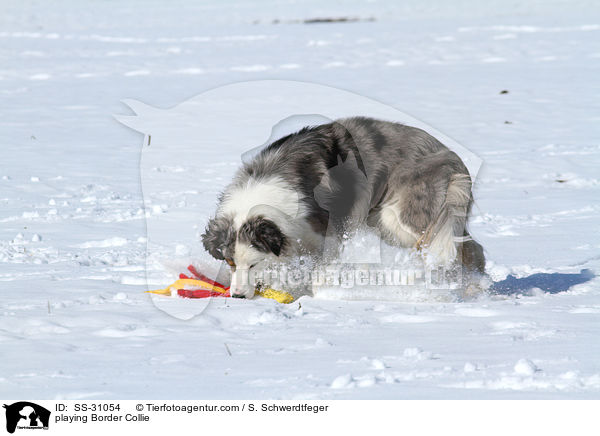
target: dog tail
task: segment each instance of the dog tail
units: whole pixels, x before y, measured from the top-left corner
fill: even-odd
[[[456,173],[451,176],[447,188],[445,198],[437,215],[432,221],[419,241],[418,246],[427,246],[429,253],[433,256],[436,261],[447,265],[453,262],[457,256],[457,243],[464,242],[471,238],[465,231],[466,222],[472,199],[471,188],[472,184],[469,175],[460,173]]]

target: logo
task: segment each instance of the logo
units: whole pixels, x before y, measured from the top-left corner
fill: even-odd
[[[6,429],[10,434],[14,433],[16,429],[41,429],[48,430],[49,422],[51,412],[45,408],[34,403],[22,401],[23,402],[17,402],[10,405],[2,405],[6,410]]]

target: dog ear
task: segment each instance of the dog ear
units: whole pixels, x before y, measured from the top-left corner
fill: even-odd
[[[279,256],[286,242],[286,239],[278,226],[272,221],[265,219],[260,219],[256,225],[252,242],[259,250],[268,252],[269,251],[273,253],[277,256]]]
[[[234,241],[234,236],[233,223],[230,219],[222,217],[217,217],[210,219],[204,232],[201,236],[204,247],[213,257],[219,260],[223,260],[225,257],[224,252],[229,243]]]

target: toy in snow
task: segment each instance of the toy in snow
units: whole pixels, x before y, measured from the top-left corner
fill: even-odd
[[[174,290],[178,296],[185,298],[207,298],[212,297],[223,298],[230,297],[229,288],[209,278],[203,274],[198,272],[193,265],[189,265],[187,269],[191,274],[191,276],[181,273],[175,282],[163,289],[146,291],[147,292],[160,295],[171,296]],[[294,299],[292,295],[283,291],[279,291],[268,288],[261,290],[257,290],[255,295],[275,300],[280,303],[287,304],[291,303]]]

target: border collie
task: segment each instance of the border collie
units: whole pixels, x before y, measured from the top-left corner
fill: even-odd
[[[249,272],[263,268],[268,264],[307,255],[324,262],[335,254],[341,240],[363,225],[374,228],[385,242],[399,247],[416,247],[440,265],[462,265],[466,270],[483,273],[486,264],[482,247],[469,236],[466,225],[472,202],[471,181],[468,171],[461,159],[431,135],[420,129],[400,124],[363,117],[353,117],[303,129],[273,142],[240,168],[219,199],[215,217],[210,219],[202,238],[205,249],[216,259],[225,260],[232,269],[231,294],[236,297],[250,298],[254,295],[256,283],[247,279]]]

